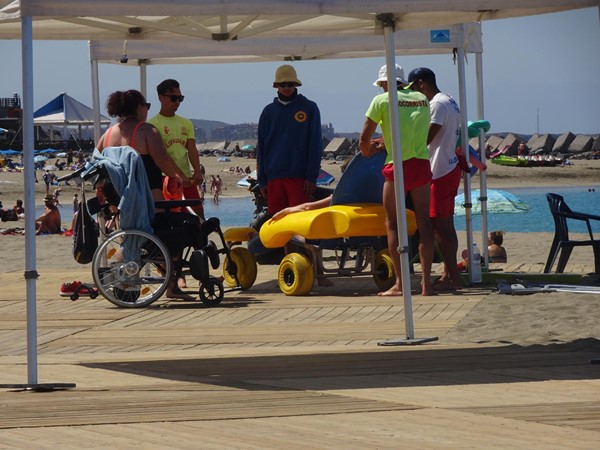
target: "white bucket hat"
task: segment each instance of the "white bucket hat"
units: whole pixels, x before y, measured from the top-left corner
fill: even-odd
[[[381,81],[387,81],[387,65],[384,65],[379,69],[378,78],[373,84],[375,86],[380,86]],[[402,83],[407,84],[407,82],[404,77],[404,70],[400,65],[396,64],[395,67],[396,68],[395,73],[397,81]]]

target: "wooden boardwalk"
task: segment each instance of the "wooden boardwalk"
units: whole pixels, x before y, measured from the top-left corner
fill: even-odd
[[[250,291],[228,293],[221,306],[209,309],[198,303],[160,301],[145,310],[119,310],[102,298],[72,301],[57,296],[60,272],[46,271],[37,283],[39,383],[77,383],[76,389],[43,393],[0,389],[0,448],[62,448],[341,449],[455,448],[596,449],[600,441],[600,366],[587,363],[599,355],[593,343],[525,347],[444,342],[444,336],[492,290],[484,288],[466,289],[457,295],[412,296],[416,337],[439,337],[438,341],[419,346],[384,347],[376,345],[383,340],[405,336],[403,299],[373,297],[374,283],[368,278],[336,279],[334,288],[318,288],[308,297],[284,297],[275,285],[275,267],[259,266],[259,280]],[[25,295],[21,272],[0,273],[0,383],[27,383]],[[67,275],[73,279],[89,279],[88,266]]]

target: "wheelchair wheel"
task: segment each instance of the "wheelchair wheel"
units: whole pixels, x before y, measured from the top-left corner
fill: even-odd
[[[392,259],[387,249],[379,251],[376,255],[373,264],[373,279],[378,288],[382,291],[386,291],[392,287],[395,284],[396,280]]]
[[[245,247],[236,247],[230,250],[229,256],[225,258],[223,265],[223,273],[224,279],[228,286],[233,287],[237,285],[235,277],[236,276],[242,290],[246,290],[253,286],[257,276],[257,265],[255,259]]]
[[[149,305],[161,297],[167,288],[172,269],[172,264],[169,251],[161,241],[153,235],[138,230],[122,230],[113,233],[99,246],[95,253],[92,263],[92,275],[99,292],[108,300],[119,307],[137,308]]]
[[[298,253],[291,253],[284,257],[279,266],[278,273],[278,283],[281,291],[288,296],[299,296],[308,295],[312,289],[314,282],[314,271],[310,259],[305,255]]]
[[[215,306],[221,303],[224,297],[224,287],[222,282],[218,278],[211,276],[207,281],[202,283],[200,287],[199,294],[201,300],[205,305],[210,306]]]

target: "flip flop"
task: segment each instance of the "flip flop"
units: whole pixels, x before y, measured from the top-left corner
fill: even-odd
[[[461,288],[453,286],[449,281],[438,278],[432,284],[432,288],[436,291],[442,292],[446,291],[451,292],[459,290]]]

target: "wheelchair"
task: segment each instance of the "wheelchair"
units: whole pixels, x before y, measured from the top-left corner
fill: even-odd
[[[107,170],[99,164],[90,164],[85,168],[61,178],[60,182],[81,176],[82,201],[85,196],[85,182],[91,182],[95,188],[102,186],[104,202],[95,197],[87,201],[90,214],[97,214],[101,241],[94,253],[91,263],[92,275],[95,287],[100,294],[116,306],[127,308],[141,308],[152,304],[164,294],[170,283],[182,276],[190,275],[200,282],[198,294],[202,303],[211,307],[220,304],[226,293],[241,288],[237,275],[236,256],[231,254],[224,237],[218,218],[212,217],[201,223],[198,216],[183,212],[171,212],[170,210],[198,204],[201,200],[173,200],[154,202],[156,209],[165,211],[156,213],[151,225],[154,233],[137,229],[121,229],[118,224],[114,231],[107,230],[106,223],[119,224],[122,212],[117,208],[121,201],[121,195],[114,186]],[[224,255],[224,270],[229,287],[227,291],[219,277],[210,274],[210,269],[219,269],[221,256]]]

